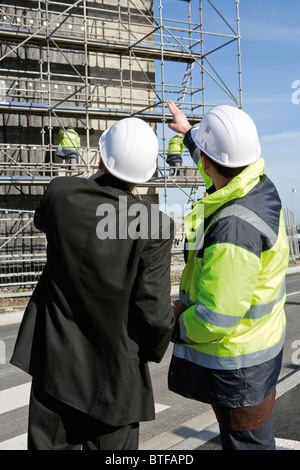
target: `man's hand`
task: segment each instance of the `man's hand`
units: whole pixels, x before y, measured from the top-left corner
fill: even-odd
[[[175,300],[174,302],[173,300],[173,310],[175,318],[176,318],[184,311],[188,308],[186,305],[179,300]]]
[[[192,126],[189,123],[184,113],[177,107],[173,101],[168,101],[168,106],[170,111],[173,116],[173,122],[169,124],[169,129],[170,127],[173,131],[178,132],[184,135],[185,135]]]

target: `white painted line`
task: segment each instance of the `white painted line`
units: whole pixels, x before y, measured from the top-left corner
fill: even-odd
[[[214,412],[211,410],[184,423],[180,426],[162,434],[140,445],[140,450],[165,450],[169,449],[176,450],[193,450],[204,444],[215,437],[219,434],[217,421]],[[276,399],[300,383],[300,370],[276,385]],[[278,440],[278,450],[298,450],[298,448],[292,440],[288,445],[280,439],[276,440],[276,446]]]
[[[9,313],[4,313],[0,314],[0,326],[3,326],[11,324],[16,324],[20,323],[23,317],[24,311],[15,311],[17,312]]]
[[[155,402],[155,413],[160,413],[158,412],[164,411],[164,410],[169,408],[169,406],[160,404],[156,404]]]
[[[169,450],[193,450],[206,443],[219,435],[219,426],[217,422],[211,426],[201,431],[196,433],[191,437],[182,441],[178,444],[169,448]]]
[[[285,378],[280,382],[276,385],[276,399],[283,395],[285,393],[290,390],[296,386],[300,383],[300,370],[296,372]]]
[[[23,434],[14,438],[4,441],[0,443],[0,450],[27,450],[27,434]],[[206,430],[199,433],[197,437],[196,448],[204,444],[209,440],[213,439],[213,434],[218,435],[218,433],[216,429],[217,425],[214,425]],[[281,439],[276,439],[276,450],[300,450],[300,442],[291,440]],[[193,445],[192,440],[185,440],[180,444],[168,449],[175,450],[194,450],[196,446],[190,447],[189,446]],[[210,433],[206,438],[205,433]],[[159,450],[158,448],[153,450]]]
[[[11,411],[20,407],[27,406],[29,402],[29,398],[30,388],[31,383],[30,383],[4,390],[0,392],[0,413]],[[27,433],[20,435],[2,442],[0,442],[0,450],[27,450]],[[155,403],[155,412],[158,413],[170,407],[165,405]]]
[[[0,414],[8,412],[13,410],[19,408],[29,405],[29,398],[31,386],[31,382],[25,384],[14,387],[0,391]]]
[[[0,414],[8,412],[21,407],[29,405],[29,399],[31,384],[31,382],[28,383],[0,391]],[[169,408],[169,406],[155,403],[155,414],[165,410]]]
[[[294,292],[286,294],[286,296],[295,295],[296,294],[300,294],[300,291],[295,291],[297,292]]]
[[[292,274],[296,272],[300,272],[300,266],[292,266],[287,269],[287,274]]]
[[[165,432],[145,442],[140,444],[139,449],[142,450],[164,450],[172,448],[177,445],[181,444],[190,438],[194,436],[199,432],[204,430],[210,426],[216,423],[216,419],[213,410],[204,413],[183,423],[175,428]]]
[[[276,445],[276,450],[300,450],[300,442],[292,440],[282,439],[277,439],[277,438],[275,439]]]
[[[176,450],[193,450],[204,444],[215,437],[219,434],[218,427],[214,412],[211,410],[191,419],[177,427],[143,443],[139,446],[140,450],[165,450],[169,449]],[[28,405],[31,383],[27,383],[19,386],[4,390],[0,392],[0,414]],[[297,371],[278,383],[276,387],[276,399],[300,383],[300,371]],[[23,434],[0,443],[0,450],[26,450],[27,446],[27,434]],[[276,439],[277,450],[299,450],[300,446],[300,442],[281,439]],[[168,405],[155,404],[155,411],[158,413],[168,408]]]
[[[2,442],[0,442],[0,450],[27,450],[27,433],[26,433]]]

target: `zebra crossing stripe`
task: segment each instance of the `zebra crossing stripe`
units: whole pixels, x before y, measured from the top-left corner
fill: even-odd
[[[0,443],[0,450],[27,450],[27,433],[20,435],[5,441],[1,442]]]
[[[31,386],[31,382],[21,385],[0,391],[0,414],[8,412],[13,410],[19,408],[29,405],[29,398]]]
[[[29,399],[31,384],[31,382],[28,383],[0,391],[0,414],[8,412],[21,407],[29,405]],[[158,413],[170,407],[169,406],[155,403],[155,413]]]
[[[20,385],[0,391],[0,414],[6,413],[25,406],[29,406],[29,399],[31,386],[31,382]],[[2,442],[0,442],[0,450],[27,450],[27,433],[25,433],[12,438]],[[156,414],[170,407],[165,405],[155,403],[155,412]]]

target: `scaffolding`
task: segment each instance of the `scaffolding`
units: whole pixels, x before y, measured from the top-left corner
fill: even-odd
[[[189,200],[196,200],[199,187],[205,188],[199,172],[186,153],[180,177],[171,177],[166,160],[171,117],[166,103],[170,98],[184,111],[192,125],[199,123],[208,109],[227,100],[238,107],[242,106],[239,0],[175,0],[170,17],[163,16],[168,9],[163,0],[99,0],[91,2],[84,0],[27,0],[23,3],[16,0],[3,0],[0,7],[0,110],[1,114],[0,165],[0,180],[4,194],[15,192],[25,194],[42,193],[52,177],[64,174],[65,164],[56,157],[59,128],[72,124],[79,133],[82,142],[75,174],[86,177],[97,169],[99,158],[98,140],[103,131],[119,118],[137,116],[149,122],[157,132],[160,144],[156,174],[145,186],[144,190],[163,188],[163,195],[166,205],[169,188],[179,188]],[[235,65],[229,69],[229,59],[220,73],[213,63],[213,55],[221,61],[227,49]],[[208,89],[218,90],[208,98]]]
[[[37,282],[43,270],[46,260],[46,236],[35,228],[33,221],[34,213],[29,211],[4,210],[0,208],[0,259],[1,263],[0,276],[0,280],[1,298],[3,292],[13,292],[21,289],[24,291],[33,289]]]

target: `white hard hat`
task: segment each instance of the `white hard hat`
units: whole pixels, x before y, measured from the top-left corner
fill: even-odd
[[[153,175],[156,169],[156,160],[158,152],[158,140],[152,128],[145,122],[141,119],[132,117],[133,118],[124,118],[116,123],[102,134],[99,143],[102,159],[105,167],[111,174],[124,181],[135,183],[140,183],[148,181]]]
[[[261,150],[257,130],[253,121],[248,114],[236,107],[225,105],[221,105],[212,109],[206,114],[198,127],[192,129],[192,137],[198,147],[213,160],[225,167],[240,167],[248,165],[257,160],[260,156]]]

